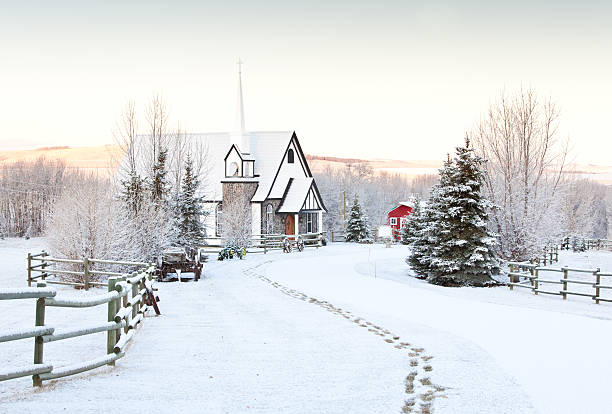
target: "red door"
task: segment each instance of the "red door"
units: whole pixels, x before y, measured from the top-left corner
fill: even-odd
[[[295,232],[295,223],[294,216],[292,215],[287,215],[286,219],[285,228],[285,234],[288,235],[293,235]]]

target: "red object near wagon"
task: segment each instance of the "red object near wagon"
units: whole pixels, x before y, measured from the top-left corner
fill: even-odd
[[[401,240],[401,229],[404,227],[406,219],[413,212],[414,206],[414,202],[410,201],[406,201],[404,202],[400,202],[400,205],[392,210],[388,214],[388,225],[392,228],[393,236],[395,240]]]

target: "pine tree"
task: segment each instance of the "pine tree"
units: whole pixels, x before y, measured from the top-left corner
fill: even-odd
[[[431,283],[449,286],[482,286],[494,283],[491,276],[498,271],[498,262],[493,250],[496,240],[494,236],[487,228],[489,202],[480,195],[483,178],[482,166],[485,160],[475,155],[467,136],[465,147],[456,147],[456,159],[447,161],[440,174],[440,182],[432,192],[432,202],[428,209],[431,213],[429,228],[429,241],[432,245],[429,261],[428,279]]]
[[[347,224],[346,237],[346,242],[358,242],[367,241],[369,238],[369,232],[367,222],[367,218],[363,213],[356,194],[355,194],[355,198],[349,214],[349,219]]]
[[[122,180],[121,185],[122,189],[120,198],[124,203],[126,208],[130,215],[134,216],[138,214],[142,207],[144,200],[144,193],[147,182],[134,171],[130,172],[127,180]]]
[[[414,203],[414,209],[407,218],[401,232],[402,244],[407,245],[412,244],[415,240],[418,222],[418,221],[422,220],[421,213],[422,213],[421,206],[421,200],[417,197]]]
[[[167,171],[166,167],[167,155],[167,149],[160,149],[156,162],[153,167],[153,174],[151,184],[151,199],[158,204],[163,204],[163,202],[167,201],[167,197],[169,192],[169,184],[167,178]]]
[[[192,249],[196,248],[203,243],[205,236],[205,230],[201,221],[201,217],[203,213],[202,204],[202,197],[197,196],[197,192],[200,184],[197,176],[193,170],[193,161],[188,154],[185,164],[185,173],[182,182],[181,191],[177,208],[178,214],[178,227],[177,244]]]
[[[452,162],[448,156],[439,172],[439,182],[433,186],[430,192],[430,196],[426,205],[420,207],[420,211],[413,215],[412,219],[413,233],[409,241],[411,249],[411,254],[406,260],[414,272],[416,277],[420,279],[427,279],[430,271],[432,253],[435,246],[438,243],[434,219],[437,211],[446,208],[440,199],[441,195],[441,189],[449,183],[451,174]]]

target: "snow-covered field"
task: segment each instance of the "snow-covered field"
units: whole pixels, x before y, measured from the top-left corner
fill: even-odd
[[[378,413],[401,412],[406,400],[415,399],[414,413],[431,398],[436,413],[571,413],[580,412],[599,413],[612,412],[612,396],[608,393],[607,374],[612,367],[612,305],[596,305],[588,298],[536,296],[525,290],[510,291],[506,288],[441,288],[413,279],[403,260],[408,250],[403,246],[334,245],[298,253],[251,254],[244,261],[214,262],[205,265],[205,278],[199,282],[159,284],[162,316],[146,318],[126,356],[113,368],[105,368],[47,383],[41,390],[32,389],[30,378],[0,383],[0,412],[34,412],[45,406],[48,412],[99,412],[119,409],[137,412],[186,412],[233,413],[250,411],[266,413]],[[12,240],[0,241],[0,287],[25,285],[25,254],[43,249],[45,240]],[[45,360],[59,366],[105,353],[104,333],[45,345]],[[34,300],[0,302],[0,328],[34,325]],[[106,319],[105,306],[86,310],[49,308],[46,320],[55,326]],[[563,253],[558,266],[597,267],[612,271],[612,252]],[[0,344],[0,365],[14,366],[31,362],[33,339]],[[415,370],[414,393],[407,392],[406,377]],[[64,288],[59,295],[86,294]]]

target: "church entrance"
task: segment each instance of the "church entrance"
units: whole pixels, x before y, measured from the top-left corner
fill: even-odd
[[[285,230],[285,234],[287,235],[291,235],[295,234],[295,221],[294,216],[290,214],[286,216]]]

